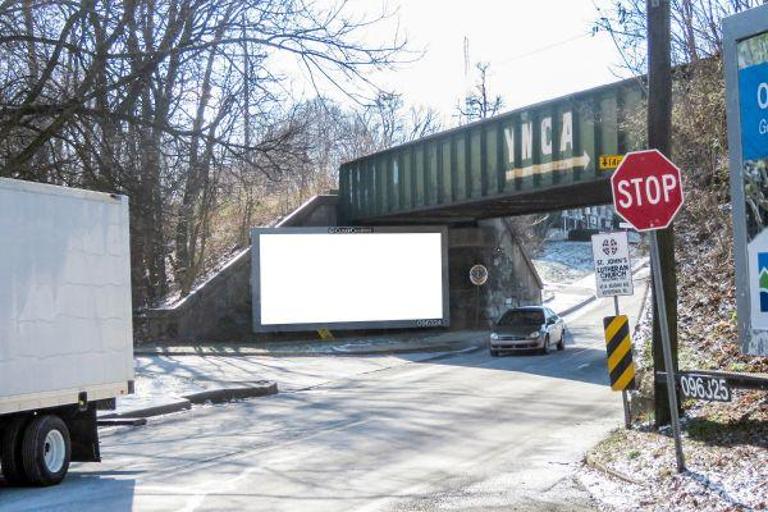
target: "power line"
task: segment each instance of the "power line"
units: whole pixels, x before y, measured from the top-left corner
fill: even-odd
[[[577,40],[591,36],[591,32],[586,32],[572,36],[566,39],[555,42],[524,53],[519,54],[495,63],[492,65],[495,67],[528,57],[562,46]]]

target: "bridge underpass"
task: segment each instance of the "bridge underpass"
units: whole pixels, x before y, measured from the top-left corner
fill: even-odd
[[[475,322],[478,295],[466,276],[470,266],[483,262],[492,274],[480,297],[481,324],[496,317],[505,307],[541,301],[542,283],[525,248],[518,243],[506,220],[510,216],[544,212],[610,203],[609,176],[618,163],[613,157],[642,146],[645,142],[632,136],[633,119],[644,119],[642,91],[637,80],[629,80],[581,92],[516,110],[345,163],[339,170],[339,196],[316,196],[283,221],[282,226],[442,224],[449,225],[451,328],[469,327]],[[148,312],[142,329],[150,339],[251,339],[250,249],[245,249],[187,298],[175,304]]]
[[[354,220],[344,217],[344,224],[382,225],[417,224],[465,224],[484,219],[550,212],[585,207],[611,204],[610,171],[603,176],[585,183],[573,183],[566,185],[552,186],[543,191],[527,192],[509,195],[503,194],[486,198],[471,199],[442,204],[422,206],[406,211],[364,217]]]

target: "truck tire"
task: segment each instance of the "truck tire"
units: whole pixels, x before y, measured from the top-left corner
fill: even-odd
[[[5,425],[0,440],[0,449],[2,472],[7,484],[16,486],[28,484],[28,480],[26,476],[22,462],[22,442],[24,433],[28,418],[22,416],[14,418]]]
[[[69,467],[71,455],[71,444],[68,426],[56,415],[41,415],[34,418],[25,431],[22,446],[23,465],[27,477],[31,484],[41,486],[55,485],[61,482],[66,475]]]

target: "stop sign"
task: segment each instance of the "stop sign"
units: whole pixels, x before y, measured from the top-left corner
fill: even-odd
[[[657,230],[667,228],[682,206],[684,200],[681,182],[681,171],[659,151],[655,149],[628,153],[610,179],[615,211],[638,231]]]

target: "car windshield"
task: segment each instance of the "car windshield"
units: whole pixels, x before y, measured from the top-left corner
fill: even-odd
[[[498,325],[507,326],[511,326],[515,325],[522,326],[528,326],[537,327],[544,323],[544,313],[540,310],[530,309],[532,310],[512,310],[508,311],[502,316],[498,322]]]

